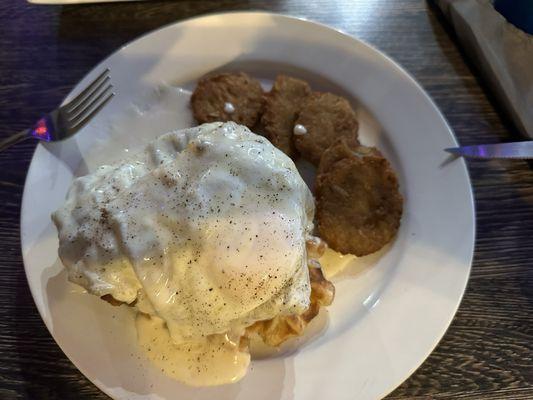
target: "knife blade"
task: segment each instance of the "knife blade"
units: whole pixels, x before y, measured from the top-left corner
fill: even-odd
[[[521,142],[517,142],[496,144],[480,145],[464,146],[444,149],[446,151],[455,155],[470,158],[493,159],[497,158],[510,159],[533,159],[533,141],[525,141]]]

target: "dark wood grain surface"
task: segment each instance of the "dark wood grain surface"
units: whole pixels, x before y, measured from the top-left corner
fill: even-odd
[[[96,63],[126,42],[161,25],[204,13],[233,10],[267,10],[307,17],[339,28],[370,43],[396,60],[416,78],[438,104],[462,144],[493,143],[518,139],[516,131],[502,115],[480,78],[474,60],[463,54],[438,12],[422,0],[239,0],[204,0],[63,6],[35,6],[20,0],[1,0],[0,5],[0,138],[29,126],[38,115],[56,106],[78,80]],[[392,393],[388,399],[533,399],[533,172],[526,161],[469,161],[477,208],[477,241],[472,275],[459,312],[441,343],[414,375]],[[72,365],[52,339],[41,320],[31,297],[24,274],[19,239],[19,211],[25,176],[35,145],[27,142],[0,154],[0,399],[102,399],[107,398]]]

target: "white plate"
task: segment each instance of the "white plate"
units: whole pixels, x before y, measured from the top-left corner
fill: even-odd
[[[470,271],[474,241],[474,208],[467,170],[462,160],[448,161],[443,149],[457,144],[449,127],[431,100],[409,75],[384,55],[360,41],[319,24],[283,16],[263,13],[233,13],[207,16],[174,24],[149,34],[122,48],[99,65],[75,88],[75,93],[105,67],[109,67],[118,95],[97,119],[73,139],[60,144],[38,145],[28,173],[23,199],[21,229],[25,269],[34,299],[45,323],[62,350],[87,377],[111,397],[123,399],[325,399],[378,399],[390,392],[413,372],[431,352],[446,331],[461,300]],[[131,104],[163,81],[191,88],[196,79],[208,72],[218,68],[244,70],[268,82],[280,71],[308,79],[315,89],[330,90],[351,98],[363,120],[363,141],[374,143],[384,151],[398,171],[405,200],[405,211],[398,237],[391,246],[377,255],[359,259],[334,279],[337,289],[336,301],[313,327],[322,333],[300,344],[296,350],[254,361],[248,375],[240,383],[213,388],[190,388],[169,379],[151,365],[137,349],[131,313],[126,307],[115,308],[67,283],[57,256],[57,237],[49,216],[62,202],[73,175],[92,168],[95,153],[104,158],[119,156],[124,146],[147,141],[143,126],[132,124],[126,135],[115,132],[110,139],[110,120],[131,111]],[[187,125],[192,122],[183,103],[176,114],[164,114],[157,129],[163,129],[165,124]]]

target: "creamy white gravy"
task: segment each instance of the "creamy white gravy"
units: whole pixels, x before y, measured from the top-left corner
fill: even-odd
[[[227,334],[212,335],[204,340],[178,345],[171,339],[169,332],[164,321],[157,317],[152,317],[139,313],[136,319],[136,324],[139,343],[148,358],[164,373],[172,378],[193,386],[210,386],[236,382],[245,375],[250,361],[250,355],[247,349],[240,350],[239,336],[232,338]]]

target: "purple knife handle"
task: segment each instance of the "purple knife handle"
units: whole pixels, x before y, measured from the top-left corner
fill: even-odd
[[[53,138],[52,137],[54,126],[52,121],[49,116],[45,116],[40,119],[37,122],[31,129],[22,131],[10,136],[4,140],[0,141],[0,152],[28,138],[35,138],[40,140],[49,141]]]

